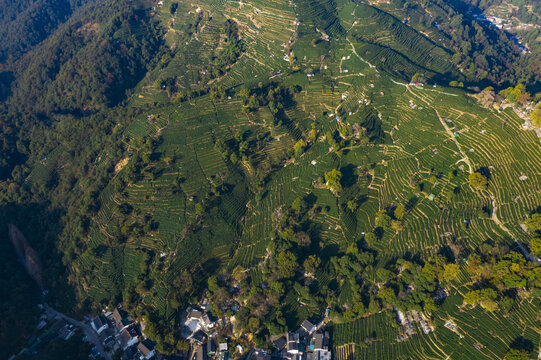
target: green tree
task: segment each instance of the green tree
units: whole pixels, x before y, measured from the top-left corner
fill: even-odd
[[[541,108],[537,108],[532,112],[530,116],[532,123],[535,127],[541,127]]]
[[[460,269],[459,265],[450,263],[452,264],[445,264],[443,270],[442,274],[442,278],[445,282],[449,282],[455,280],[458,276],[458,274]]]
[[[306,206],[306,204],[302,198],[298,197],[293,201],[293,202],[291,206],[292,209],[297,212],[301,212]]]
[[[423,307],[424,311],[431,313],[436,310],[437,310],[437,307],[433,298],[429,297],[424,300]]]
[[[310,255],[304,262],[303,264],[304,268],[307,273],[314,274],[321,263],[321,259],[316,255]]]
[[[535,255],[536,256],[541,257],[541,238],[535,238],[531,240],[530,247],[531,253]]]
[[[364,238],[366,242],[369,246],[374,245],[377,240],[377,239],[376,235],[372,232],[367,232],[369,233],[366,233]]]
[[[342,185],[341,187],[340,181],[342,177],[342,173],[338,170],[337,169],[333,169],[325,174],[325,179],[327,187],[332,193],[336,195],[337,194],[342,190]]]
[[[235,281],[239,282],[246,279],[247,277],[247,273],[245,269],[240,265],[238,265],[233,269],[232,273],[232,277]]]
[[[243,88],[239,91],[239,95],[244,102],[246,103],[247,100],[250,95],[250,91],[246,88]]]
[[[205,208],[201,203],[197,203],[195,206],[195,211],[196,215],[201,216],[205,213]]]
[[[469,175],[469,182],[471,186],[477,189],[482,190],[486,190],[488,186],[488,179],[482,174],[478,172],[474,172]]]
[[[391,219],[390,217],[385,210],[382,210],[375,214],[377,215],[376,216],[375,221],[376,227],[381,227],[385,229],[389,228],[391,225]]]
[[[277,259],[278,270],[280,277],[284,278],[288,278],[293,277],[298,267],[297,258],[291,251],[283,251],[278,254]]]
[[[528,229],[532,231],[541,231],[541,214],[537,213],[534,214],[528,218],[527,218],[525,222]]]
[[[251,317],[248,321],[247,329],[251,332],[256,332],[259,328],[260,324],[260,320],[254,317]]]
[[[505,360],[527,360],[531,359],[530,353],[528,351],[521,349],[510,349],[506,354],[505,356]]]
[[[379,313],[381,310],[381,306],[379,302],[375,297],[371,296],[369,303],[368,310],[368,312],[373,313]]]
[[[252,96],[251,98],[250,96],[248,103],[248,107],[253,110],[257,109],[259,107],[259,103],[258,99],[254,96]]]
[[[394,217],[399,220],[401,220],[404,218],[405,214],[405,206],[401,204],[394,209]]]
[[[306,142],[302,139],[300,139],[294,146],[294,150],[295,156],[299,156],[303,153],[306,146]]]
[[[377,295],[384,303],[388,304],[392,304],[394,303],[396,299],[396,295],[393,289],[384,286],[379,289]]]

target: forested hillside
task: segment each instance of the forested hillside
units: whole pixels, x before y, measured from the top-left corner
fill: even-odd
[[[24,2],[0,1],[0,193],[0,238],[7,249],[2,282],[13,291],[0,299],[8,318],[21,302],[28,309],[14,332],[8,322],[0,323],[0,340],[22,347],[35,329],[39,291],[17,262],[7,231],[9,223],[18,227],[41,259],[46,303],[79,319],[119,304],[135,319],[144,320],[146,333],[161,354],[174,354],[187,350],[181,330],[181,315],[206,293],[214,317],[234,320],[236,331],[220,328],[221,334],[247,347],[269,348],[270,337],[297,328],[304,318],[318,318],[326,309],[336,358],[426,359],[435,358],[502,359],[510,351],[535,352],[524,343],[538,344],[541,336],[535,314],[539,312],[541,240],[541,184],[539,132],[541,57],[533,39],[539,36],[539,27],[518,33],[530,47],[525,52],[513,34],[482,19],[479,14],[508,4],[519,21],[540,25],[536,3],[526,15],[515,8],[520,1],[457,1],[429,0],[357,1],[343,0],[155,1],[107,0],[91,1],[37,0]],[[422,313],[434,330],[402,338],[404,329],[395,321],[396,311]],[[459,328],[454,333],[447,327],[450,320]]]

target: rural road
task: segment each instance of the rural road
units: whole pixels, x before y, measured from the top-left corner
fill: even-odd
[[[44,302],[43,304],[48,314],[52,318],[59,317],[66,321],[66,322],[75,326],[82,330],[83,334],[88,337],[88,341],[96,345],[96,347],[102,356],[107,360],[111,360],[110,356],[105,350],[101,342],[91,327],[82,322],[76,320],[64,314],[57,311]]]

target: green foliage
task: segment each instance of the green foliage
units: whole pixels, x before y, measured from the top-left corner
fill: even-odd
[[[316,255],[312,254],[314,255],[311,255],[305,260],[303,265],[306,272],[311,274],[315,274],[317,270],[321,263],[321,259]]]
[[[488,186],[488,179],[482,174],[478,172],[474,172],[469,175],[469,182],[471,186],[479,190],[486,190]]]
[[[511,349],[506,353],[505,358],[507,360],[527,360],[531,359],[530,353],[528,351],[521,349]]]
[[[533,125],[539,128],[540,126],[541,128],[541,110],[540,108],[536,108],[530,115],[531,120]]]
[[[541,238],[534,238],[531,240],[530,247],[531,253],[538,257],[541,257]]]
[[[527,218],[525,222],[528,229],[532,231],[541,231],[541,214],[539,213],[534,213],[528,218]]]
[[[526,90],[525,85],[519,84],[513,88],[514,87],[509,87],[505,89],[500,91],[498,94],[506,99],[508,102],[513,103],[517,102],[523,104],[527,103],[530,98],[530,94],[524,90]]]
[[[307,144],[306,143],[303,139],[300,139],[300,140],[296,142],[294,146],[294,150],[295,156],[299,156],[303,153],[305,148]]]
[[[342,189],[342,187],[340,181],[342,177],[342,173],[338,170],[334,169],[324,174],[327,188],[335,195],[339,193]]]
[[[297,261],[297,257],[293,253],[289,251],[281,252],[277,255],[277,261],[278,269],[279,273],[282,278],[288,278],[292,277],[295,273],[298,267]]]
[[[396,219],[401,220],[404,218],[406,211],[405,206],[401,204],[399,204],[394,210],[393,214]]]

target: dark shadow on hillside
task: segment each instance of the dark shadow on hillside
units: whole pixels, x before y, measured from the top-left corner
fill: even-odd
[[[484,176],[490,181],[492,178],[490,169],[487,167],[482,167],[476,170],[476,171]]]
[[[356,182],[356,176],[354,172],[356,168],[353,164],[349,164],[339,169],[342,174],[342,178],[340,182],[343,187],[346,188],[351,186],[355,184]]]
[[[514,349],[525,350],[530,353],[534,351],[534,345],[532,341],[523,337],[524,336],[520,336],[516,338],[511,342],[510,347]]]
[[[0,73],[0,102],[5,100],[10,96],[12,92],[11,89],[11,85],[15,78],[14,74],[10,71],[4,71]]]
[[[209,274],[213,274],[219,269],[221,265],[220,263],[220,259],[213,257],[208,259],[203,263],[202,262],[201,266],[205,272]]]

